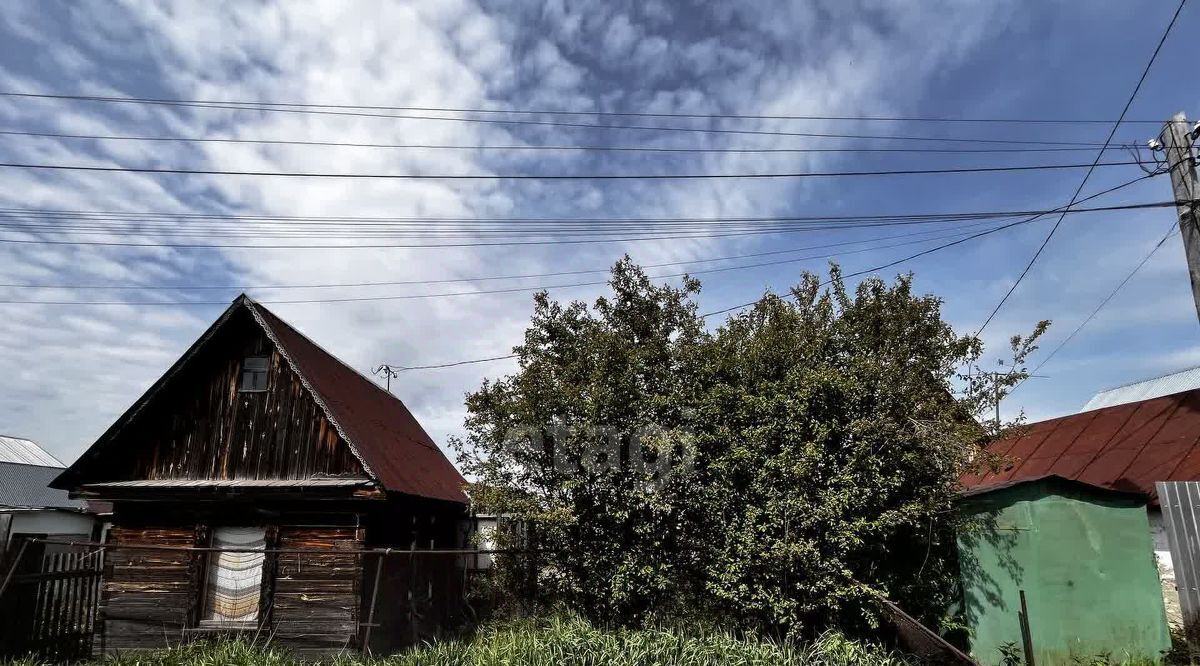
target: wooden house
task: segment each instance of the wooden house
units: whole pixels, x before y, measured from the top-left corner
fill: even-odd
[[[454,558],[377,554],[381,548],[405,551],[460,548],[458,525],[466,513],[465,481],[401,401],[330,354],[254,300],[242,295],[83,455],[51,484],[77,498],[112,501],[113,509],[94,647],[100,653],[157,647],[200,636],[250,631],[303,655],[369,648],[377,654],[419,639],[454,621],[456,595],[462,589]]]

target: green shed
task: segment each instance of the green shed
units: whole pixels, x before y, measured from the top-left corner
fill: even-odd
[[[1021,649],[1020,592],[1025,592],[1032,645],[1037,666],[1072,663],[1073,658],[1109,654],[1114,658],[1137,657],[1158,658],[1171,646],[1143,494],[1122,492],[1053,475],[1041,477],[973,488],[960,495],[960,511],[971,520],[958,539],[964,618],[970,633],[970,653],[983,664],[999,664],[1005,644]]]

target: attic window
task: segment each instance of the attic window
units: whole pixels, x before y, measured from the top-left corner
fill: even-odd
[[[262,392],[267,390],[268,357],[262,356],[251,356],[245,358],[242,368],[239,392]]]

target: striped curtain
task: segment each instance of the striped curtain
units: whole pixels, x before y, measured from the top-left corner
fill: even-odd
[[[264,554],[248,552],[214,552],[210,553],[206,591],[205,620],[214,623],[239,623],[254,622],[258,619],[263,570]],[[213,532],[212,547],[265,550],[265,529],[260,527],[216,527]]]

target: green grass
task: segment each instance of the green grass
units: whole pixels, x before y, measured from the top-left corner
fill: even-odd
[[[570,618],[498,624],[485,628],[468,639],[419,647],[391,657],[371,660],[347,656],[331,660],[338,666],[538,666],[883,666],[916,664],[881,648],[851,641],[835,633],[828,633],[809,644],[791,646],[763,640],[739,638],[721,631],[665,629],[657,630],[600,630],[581,620]],[[212,643],[198,643],[174,648],[121,656],[101,662],[109,666],[290,666],[299,663],[284,650],[267,645],[254,645],[243,640]],[[13,666],[35,666],[36,661],[14,662]]]

